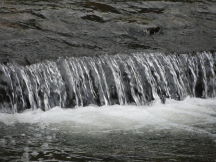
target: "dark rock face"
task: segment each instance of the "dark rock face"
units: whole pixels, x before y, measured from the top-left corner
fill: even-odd
[[[194,51],[207,51],[216,49],[216,3],[212,0],[203,0],[197,1],[189,0],[180,1],[175,0],[165,1],[124,0],[96,0],[92,1],[82,0],[2,0],[0,11],[0,62],[16,61],[21,64],[31,64],[46,59],[55,59],[59,57],[93,55],[103,54],[130,53],[140,51],[153,50],[165,52],[190,53]]]

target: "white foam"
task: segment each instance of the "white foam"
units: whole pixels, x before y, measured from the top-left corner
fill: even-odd
[[[184,129],[188,129],[192,130],[195,129],[192,125],[201,124],[212,123],[216,123],[216,99],[207,99],[187,98],[183,101],[179,101],[169,100],[166,104],[162,104],[157,102],[149,106],[121,106],[117,105],[109,106],[95,107],[97,106],[80,107],[75,109],[63,109],[59,107],[56,107],[45,112],[39,110],[32,111],[28,110],[20,114],[6,114],[0,113],[0,122],[3,122],[4,124],[11,125],[17,123],[26,123],[44,125],[48,125],[59,124],[63,126],[71,127],[73,129],[80,128],[94,131],[101,130],[131,129],[135,129],[143,127],[153,127],[159,129],[169,128],[174,127]],[[196,128],[196,131],[205,131],[200,129],[200,130]]]

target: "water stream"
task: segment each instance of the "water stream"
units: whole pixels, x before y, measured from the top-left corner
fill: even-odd
[[[0,110],[3,112],[21,112],[27,109],[35,109],[39,108],[46,110],[56,106],[64,107],[65,108],[70,107],[87,106],[92,104],[100,106],[117,104],[124,105],[131,104],[142,105],[150,103],[159,97],[163,103],[168,98],[182,100],[187,96],[205,98],[216,97],[216,54],[204,52],[195,54],[169,55],[165,55],[160,53],[148,54],[140,53],[128,55],[103,56],[59,59],[56,61],[47,61],[28,66],[21,66],[14,64],[0,64]]]
[[[139,53],[128,55],[62,58],[55,61],[47,61],[27,66],[18,65],[14,63],[0,64],[0,161],[12,161],[16,162],[31,161],[131,161],[203,161],[214,162],[216,157],[216,55],[209,52],[196,53],[198,54],[167,55],[160,53]]]

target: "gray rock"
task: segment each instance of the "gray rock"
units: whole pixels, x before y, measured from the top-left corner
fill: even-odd
[[[89,1],[75,0],[3,0],[0,9],[0,62],[16,61],[20,64],[31,64],[46,59],[55,59],[59,57],[74,56],[96,55],[103,54],[129,53],[143,51],[160,51],[168,53],[190,53],[194,51],[205,51],[216,50],[216,3],[212,0],[205,0],[197,1],[193,0],[175,1],[169,1],[117,0]]]

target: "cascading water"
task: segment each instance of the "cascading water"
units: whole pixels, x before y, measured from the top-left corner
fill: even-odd
[[[160,98],[164,103],[166,98],[170,98],[178,100],[182,100],[187,96],[207,98],[216,96],[216,55],[213,53],[204,52],[195,54],[165,55],[160,53],[146,54],[142,53],[138,54],[126,55],[88,57],[59,59],[56,61],[47,61],[28,66],[22,66],[14,64],[0,64],[0,110],[3,112],[20,112],[26,109],[33,108],[31,109],[41,108],[45,110],[49,109],[55,106],[67,107],[84,106],[92,104],[100,105],[129,104],[143,105],[152,101],[156,98]]]

